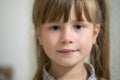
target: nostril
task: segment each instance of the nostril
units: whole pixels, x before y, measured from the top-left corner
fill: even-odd
[[[66,41],[68,40],[61,42],[64,44],[69,44],[74,42],[72,41]]]
[[[73,43],[71,40],[69,43]]]

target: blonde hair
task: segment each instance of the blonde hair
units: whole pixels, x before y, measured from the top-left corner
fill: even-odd
[[[98,79],[103,78],[110,80],[109,60],[109,17],[108,4],[108,0],[35,0],[33,8],[33,21],[35,28],[38,27],[39,27],[47,21],[52,22],[56,22],[60,20],[62,16],[63,18],[64,16],[63,22],[67,22],[69,18],[71,7],[73,3],[74,2],[76,14],[76,17],[78,21],[83,21],[82,14],[81,16],[83,10],[88,21],[93,23],[94,24],[100,24],[101,28],[100,32],[99,34],[95,46],[94,44],[91,51],[90,60],[91,64],[95,67],[95,71]],[[43,49],[39,44],[38,40],[36,38],[37,42],[37,50],[38,48],[37,57],[37,64],[38,68],[35,76],[33,80],[42,80],[42,76],[43,72],[42,70],[44,65],[49,62],[50,62],[50,60],[45,53]]]

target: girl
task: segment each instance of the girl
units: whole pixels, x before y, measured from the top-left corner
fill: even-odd
[[[102,79],[110,80],[109,61],[109,23],[108,4],[107,6],[108,2],[107,0],[35,0],[33,11],[33,21],[35,28],[37,43],[37,47],[38,51],[37,56],[37,61],[38,67],[34,80],[104,80]],[[85,58],[90,55],[90,64],[84,62]]]

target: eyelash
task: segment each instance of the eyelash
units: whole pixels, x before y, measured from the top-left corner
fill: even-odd
[[[50,30],[57,31],[57,30],[61,30],[61,26],[55,25],[54,25],[50,27]],[[84,29],[84,25],[80,24],[75,24],[73,27],[76,29],[81,30],[83,27]]]
[[[60,26],[54,25],[56,26],[52,26],[51,25],[50,30],[57,31],[55,30],[60,30],[62,28]]]
[[[77,29],[80,29],[80,31],[83,27],[84,29],[84,25],[80,24],[77,24],[73,26]]]

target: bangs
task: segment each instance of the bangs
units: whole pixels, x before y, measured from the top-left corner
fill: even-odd
[[[89,22],[92,22],[92,18],[90,14],[90,12],[88,8],[87,2],[86,1],[88,0],[45,0],[41,3],[42,7],[41,5],[42,8],[40,10],[40,14],[39,14],[40,16],[39,21],[43,24],[46,22],[57,22],[61,20],[62,18],[62,22],[67,22],[69,19],[71,8],[74,3],[75,9],[75,13],[77,21],[84,21],[83,17],[82,16],[82,11],[84,11],[84,14],[86,18]]]

